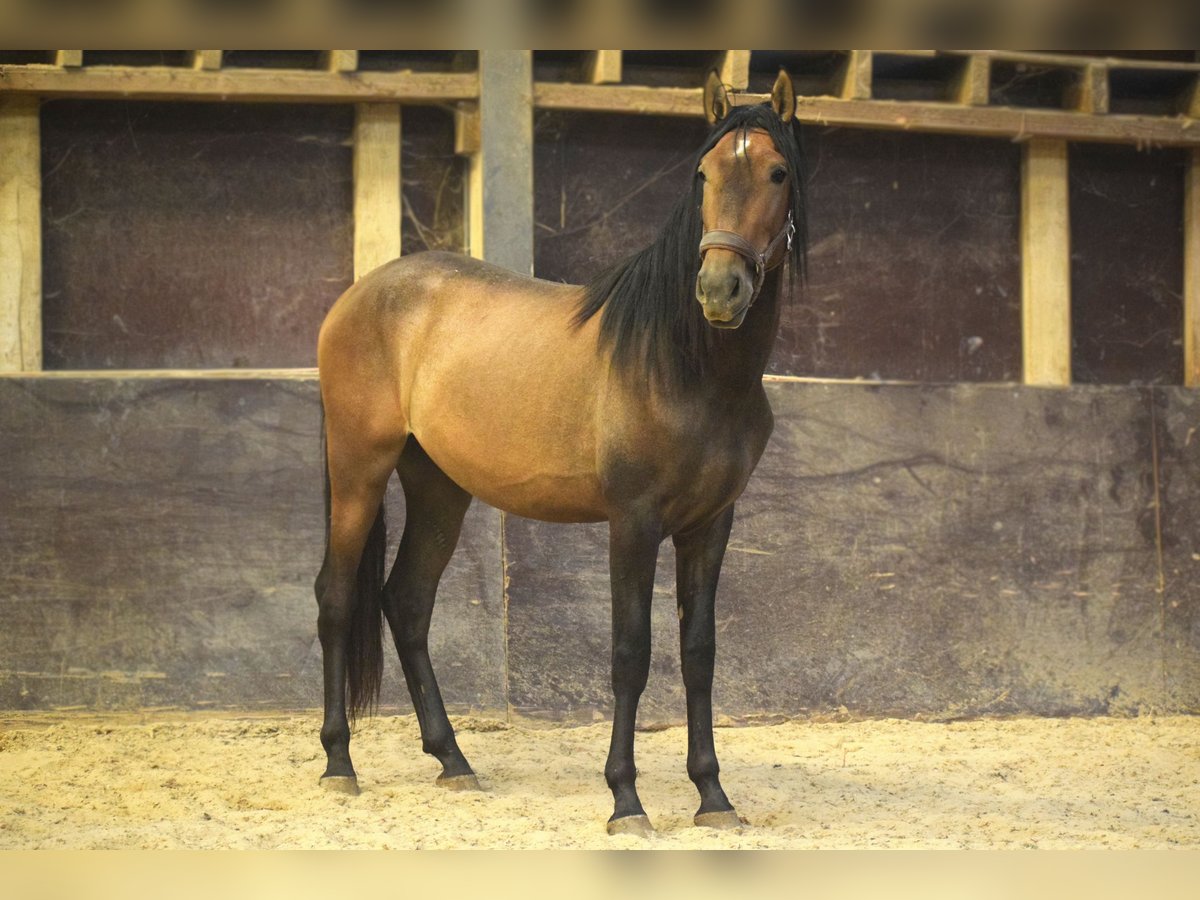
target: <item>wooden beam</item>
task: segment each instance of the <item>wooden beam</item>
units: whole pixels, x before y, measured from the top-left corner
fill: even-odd
[[[751,53],[751,50],[725,50],[722,55],[719,72],[722,83],[730,89],[737,91],[747,90],[749,83]]]
[[[41,178],[39,102],[36,98],[0,95],[0,371],[21,372],[40,370],[42,365],[42,323]]]
[[[1193,149],[1185,173],[1184,208],[1184,351],[1185,361],[1184,384],[1190,387],[1200,387],[1200,150]]]
[[[1094,116],[1074,111],[1001,107],[980,107],[945,103],[894,101],[850,100],[821,96],[799,96],[796,117],[805,124],[1000,137],[1021,141],[1040,137],[1065,140],[1190,147],[1200,146],[1200,125],[1186,117],[1120,115]],[[618,113],[699,117],[703,115],[702,96],[699,88],[654,88],[634,86],[598,86],[578,84],[538,83],[534,88],[536,108]],[[739,93],[734,98],[736,105],[766,102],[769,94]]]
[[[1106,115],[1109,109],[1109,92],[1108,69],[1104,64],[1089,64],[1076,73],[1076,79],[1068,90],[1068,105],[1075,110],[1093,115]]]
[[[213,71],[220,70],[223,62],[223,50],[193,50],[191,53],[191,65],[192,69]]]
[[[1068,175],[1068,149],[1065,141],[1037,139],[1026,142],[1023,153],[1021,222],[1022,286],[1023,380],[1025,384],[1062,386],[1071,384],[1070,249]]]
[[[585,80],[592,84],[620,84],[622,77],[622,50],[595,50],[589,51],[585,63]]]
[[[941,103],[886,101],[849,101],[828,97],[798,97],[796,118],[803,123],[822,125],[999,137],[1022,141],[1037,138],[1148,145],[1193,147],[1200,146],[1200,129],[1193,120],[1177,116],[1167,117],[1124,115],[1094,116],[1072,111],[1002,107],[976,107]],[[742,94],[737,102],[764,102],[768,95]]]
[[[468,176],[468,246],[471,254],[522,274],[533,274],[533,106],[532,53],[527,51],[481,50],[479,75],[480,149],[472,158]]]
[[[326,50],[321,52],[321,68],[327,72],[342,73],[357,71],[358,63],[358,50]]]
[[[401,252],[401,112],[399,104],[370,104],[356,105],[353,164],[354,190],[354,270],[356,279],[377,267],[399,256]]]
[[[861,50],[850,50],[846,59],[839,70],[838,83],[835,88],[838,96],[844,100],[866,100],[872,96],[872,80],[873,58],[871,51]]]
[[[59,67],[70,68],[74,68],[82,66],[83,50],[54,50],[54,65]]]
[[[481,145],[479,109],[477,103],[459,103],[455,109],[455,154],[463,156],[470,156],[479,152]]]
[[[1080,56],[1033,51],[989,50],[947,50],[939,52],[956,55],[982,55],[994,60],[1071,69],[1077,69],[1090,64],[1100,64],[1112,69],[1147,70],[1185,72],[1200,72],[1200,62],[1188,62],[1136,59],[1108,56]]]
[[[542,82],[534,85],[534,102],[537,108],[603,112],[619,112],[635,114],[693,116],[704,116],[702,90],[698,88],[656,88],[628,85],[599,86],[576,84]]]
[[[215,100],[223,99],[248,101],[445,103],[475,99],[478,95],[477,73],[399,72],[358,72],[353,79],[329,72],[237,69],[216,71],[165,67],[90,66],[73,72],[44,66],[0,65],[0,93],[19,92],[48,96],[103,97],[127,99]]]
[[[961,71],[952,84],[952,101],[969,106],[987,106],[990,96],[990,79],[991,65],[988,57],[975,55],[966,58]]]

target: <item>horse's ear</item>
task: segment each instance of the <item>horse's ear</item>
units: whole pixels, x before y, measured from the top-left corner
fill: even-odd
[[[771,92],[771,104],[773,109],[785,123],[790,122],[794,116],[796,108],[796,95],[791,79],[787,71],[781,68]]]
[[[717,71],[713,68],[708,74],[704,87],[704,108],[706,118],[710,125],[714,125],[723,120],[729,113],[731,104],[725,88]]]

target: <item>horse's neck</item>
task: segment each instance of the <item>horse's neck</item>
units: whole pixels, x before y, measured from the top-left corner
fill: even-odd
[[[734,331],[720,333],[712,348],[712,381],[737,394],[758,388],[770,358],[779,328],[781,309],[781,266],[768,273],[755,303],[742,326]]]

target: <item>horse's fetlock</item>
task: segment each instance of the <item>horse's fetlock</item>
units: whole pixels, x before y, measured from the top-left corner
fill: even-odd
[[[334,749],[348,747],[350,736],[349,725],[339,724],[338,725],[321,727],[320,740],[324,749],[328,752]]]

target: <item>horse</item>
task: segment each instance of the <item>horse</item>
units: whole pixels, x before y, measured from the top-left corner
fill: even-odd
[[[645,835],[654,832],[635,787],[634,738],[637,707],[649,673],[651,596],[659,546],[669,536],[675,545],[682,676],[686,691],[688,775],[701,795],[695,824],[727,829],[743,824],[720,784],[712,727],[712,687],[715,652],[714,599],[737,501],[767,444],[774,418],[761,382],[780,322],[782,269],[804,278],[804,173],[791,79],[781,70],[768,103],[735,106],[713,71],[702,92],[711,133],[697,154],[692,183],[653,242],[583,286],[547,282],[456,254],[423,252],[389,262],[360,279],[335,302],[319,330],[318,362],[325,456],[326,550],[315,587],[323,662],[324,717],[319,736],[328,758],[321,786],[354,795],[359,787],[349,751],[350,723],[377,701],[382,669],[383,620],[388,623],[418,719],[423,749],[443,765],[436,783],[453,789],[479,789],[477,777],[457,744],[430,661],[427,638],[437,588],[473,496],[511,514],[554,522],[609,522],[612,609],[613,728],[604,774],[615,801],[607,832]],[[406,502],[406,521],[396,558],[385,582],[383,493],[392,471],[397,471]]]

